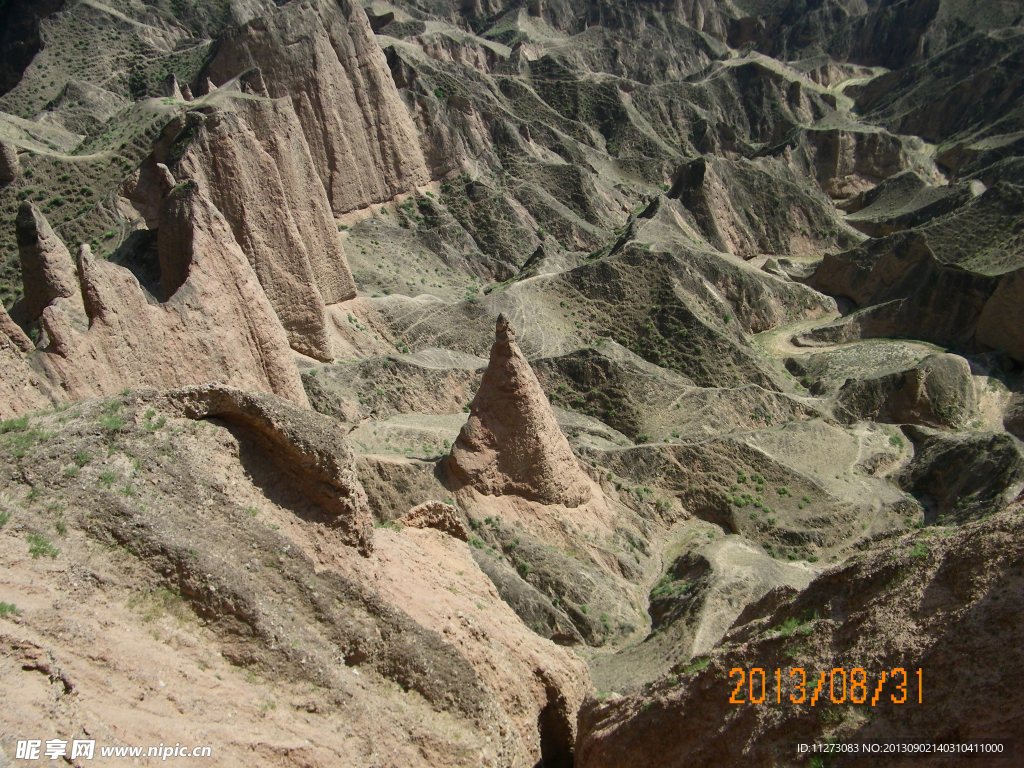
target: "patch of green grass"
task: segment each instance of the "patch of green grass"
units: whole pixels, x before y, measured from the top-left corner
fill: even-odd
[[[150,432],[155,432],[164,426],[167,420],[165,416],[162,416],[154,422],[153,420],[156,415],[156,411],[152,408],[149,408],[144,415],[143,427]]]
[[[86,464],[91,460],[92,456],[89,452],[83,450],[76,452],[74,458],[74,463],[80,468]]]
[[[107,470],[99,474],[98,481],[109,489],[117,479],[117,474],[109,470]]]
[[[711,659],[708,657],[702,657],[692,662],[682,669],[682,674],[690,674],[704,670],[710,665]]]
[[[914,558],[920,558],[925,557],[930,554],[930,548],[923,542],[917,542],[909,553],[909,557]]]
[[[11,516],[9,512],[5,511],[0,511],[0,529],[2,529],[10,519]]]
[[[0,423],[0,444],[9,449],[14,458],[23,458],[36,443],[47,440],[53,436],[36,428],[29,428],[28,416],[12,419]]]
[[[787,620],[778,627],[779,631],[780,637],[787,638],[791,637],[795,632],[801,635],[806,636],[813,632],[813,623],[817,618],[817,614],[810,614],[801,619],[797,617],[793,617]]]
[[[120,430],[125,424],[123,417],[116,413],[105,413],[100,416],[99,423],[105,428],[112,431]]]
[[[4,617],[14,615],[14,616],[21,615],[21,611],[13,604],[4,602],[0,602],[0,617]]]
[[[843,722],[844,716],[840,710],[834,709],[827,709],[822,711],[820,715],[822,722],[829,724],[837,724]]]
[[[29,421],[28,416],[22,416],[0,422],[0,434],[4,434],[15,431],[22,431],[28,428]]]
[[[678,597],[684,595],[692,588],[692,584],[674,579],[671,575],[667,574],[660,578],[650,592],[650,598],[654,599],[662,597]]]
[[[27,538],[29,545],[29,554],[33,559],[37,559],[41,556],[48,556],[52,558],[56,557],[58,553],[57,549],[53,547],[49,539],[45,536],[39,533],[30,533]]]
[[[144,622],[150,622],[169,613],[180,621],[190,617],[191,613],[184,598],[178,593],[166,588],[161,588],[151,591],[138,593],[128,600],[127,607],[131,609],[139,608]]]

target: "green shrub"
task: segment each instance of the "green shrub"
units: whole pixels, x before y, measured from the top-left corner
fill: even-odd
[[[929,547],[923,542],[917,542],[913,548],[909,553],[909,557],[914,558],[919,558],[926,557],[930,552]]]
[[[120,430],[124,426],[125,422],[123,418],[118,413],[105,413],[99,417],[99,423],[105,428],[112,431]]]
[[[650,596],[651,600],[662,597],[678,597],[684,595],[692,588],[692,584],[675,579],[669,574],[664,574],[650,591]]]
[[[4,434],[15,431],[22,431],[28,428],[28,415],[1,421],[0,424],[0,434]]]
[[[40,533],[30,533],[27,538],[29,545],[29,554],[33,559],[37,559],[41,556],[45,555],[55,559],[59,551],[53,547],[49,539]]]
[[[707,657],[703,657],[694,661],[682,669],[682,674],[690,674],[701,671],[707,668],[710,664],[711,659]]]

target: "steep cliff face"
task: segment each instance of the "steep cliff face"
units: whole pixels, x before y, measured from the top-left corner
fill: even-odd
[[[829,327],[821,328],[806,336],[808,340],[845,337],[909,336],[972,350],[1002,350],[1016,360],[1024,360],[1024,339],[1021,335],[1022,260],[1019,229],[1024,200],[1020,186],[1001,181],[956,210],[912,230],[869,241],[863,245],[837,255],[827,254],[808,283],[817,290],[851,299],[861,310]]]
[[[214,380],[257,391],[270,391],[304,406],[308,404],[282,328],[253,271],[222,216],[191,182],[174,189],[164,202],[160,217],[159,250],[164,277],[173,288],[167,302],[151,304],[135,277],[126,269],[94,258],[87,245],[82,247],[75,266],[47,235],[52,234],[38,210],[26,209],[19,235],[25,265],[32,269],[41,251],[63,266],[40,284],[48,301],[41,311],[42,349],[33,355],[33,364],[70,398],[97,396],[144,384],[164,388]]]
[[[227,94],[214,101],[216,112],[182,131],[183,153],[172,169],[177,177],[195,180],[228,222],[236,241],[248,258],[294,349],[319,360],[334,360],[324,306],[355,297],[356,291],[326,194],[291,102]]]
[[[74,263],[66,246],[56,235],[43,215],[30,202],[25,202],[20,206],[16,223],[19,254],[25,289],[24,308],[30,320],[39,320],[49,304],[63,300],[80,308],[82,299]]]
[[[794,736],[890,738],[908,732],[896,709],[737,709],[721,686],[734,666],[829,669],[855,659],[877,671],[916,662],[946,680],[1011,678],[1020,660],[1001,646],[1020,623],[1024,402],[1024,182],[1020,10],[1009,0],[525,0],[230,0],[81,1],[27,29],[24,43],[42,47],[0,102],[0,301],[0,492],[0,592],[24,612],[0,605],[0,690],[14,692],[13,706],[0,708],[0,732],[125,733],[213,745],[224,766],[363,766],[784,765]],[[918,732],[935,721],[984,729],[1019,722],[1020,708],[977,686],[966,700],[951,683],[908,718]],[[135,601],[174,606],[187,626],[134,610]],[[155,656],[177,675],[149,686]],[[23,0],[10,0],[0,15],[31,17]],[[0,92],[12,57],[0,53]]]
[[[336,215],[391,198],[429,180],[414,124],[394,85],[385,58],[374,39],[364,11],[357,3],[318,0],[309,4],[289,4],[278,13],[250,23],[222,38],[205,72],[217,86],[253,67],[261,67],[269,96],[291,99],[314,162]]]
[[[13,322],[4,308],[0,305],[0,366],[4,372],[0,379],[0,419],[7,419],[29,411],[43,409],[52,403],[47,396],[48,388],[28,365],[24,357],[33,349],[32,343],[17,324]]]

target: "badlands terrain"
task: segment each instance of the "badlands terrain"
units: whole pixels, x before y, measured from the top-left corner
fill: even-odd
[[[0,766],[33,764],[16,756],[18,740],[90,739],[103,746],[208,745],[218,766],[502,766],[515,767],[960,765],[947,754],[908,759],[800,752],[796,745],[901,740],[1006,743],[1002,766],[1024,759],[1024,451],[1024,8],[1012,0],[372,1],[339,0],[6,0],[0,14]],[[806,697],[795,696],[794,668],[807,675]]]

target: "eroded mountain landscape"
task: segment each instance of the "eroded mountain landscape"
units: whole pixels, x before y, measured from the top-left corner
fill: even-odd
[[[798,744],[1002,742],[1022,760],[1024,633],[1024,8],[1013,0],[587,0],[374,0],[361,5],[344,0],[7,0],[0,8],[0,300],[0,765],[27,765],[19,741],[87,739],[106,746],[201,745],[223,766],[502,766],[517,767],[959,765],[961,756],[799,752]],[[980,765],[1015,765],[1009,751]]]

